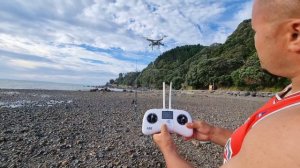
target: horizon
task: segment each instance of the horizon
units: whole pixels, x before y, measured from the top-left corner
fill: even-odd
[[[136,71],[141,71],[157,58],[162,53],[178,46],[202,44],[206,46],[216,43],[224,43],[229,35],[233,32],[242,21],[251,18],[252,0],[236,0],[232,1],[226,0],[220,2],[216,0],[204,1],[175,1],[171,3],[141,0],[137,1],[131,1],[117,0],[110,2],[104,0],[70,1],[45,1],[37,0],[33,3],[13,0],[0,2],[1,13],[0,21],[0,75],[2,79],[34,81],[60,83],[90,85],[103,85],[111,79],[116,79],[120,73],[124,73]],[[155,46],[152,50],[145,38],[157,39],[165,35],[167,36],[163,42],[167,46],[162,46],[159,51]]]
[[[56,81],[58,82],[50,81],[35,80],[19,79],[14,79],[4,78],[0,78],[0,80],[8,80],[13,81],[28,82],[33,82],[40,83],[38,82],[42,83],[46,83],[50,84],[51,83],[56,84],[60,84],[75,85],[90,86],[91,86],[90,84],[86,84],[82,83],[84,84],[71,83],[67,83]],[[1,86],[0,88],[1,90]]]

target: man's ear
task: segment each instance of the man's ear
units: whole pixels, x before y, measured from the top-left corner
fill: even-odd
[[[292,21],[290,24],[290,34],[288,48],[290,51],[300,53],[300,19],[299,19]]]

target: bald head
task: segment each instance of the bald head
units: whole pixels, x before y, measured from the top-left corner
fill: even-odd
[[[300,18],[300,0],[255,0],[256,7],[264,11],[265,17],[268,21],[273,21],[285,19],[296,18]]]
[[[262,68],[265,69],[271,73],[278,76],[286,77],[292,80],[292,81],[299,80],[295,85],[299,86],[300,91],[300,0],[255,0],[252,13],[252,26],[255,32],[255,45],[260,61]]]

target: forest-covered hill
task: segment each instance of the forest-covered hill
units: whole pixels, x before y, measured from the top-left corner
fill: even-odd
[[[287,79],[274,76],[269,74],[261,69],[254,44],[254,33],[251,27],[251,20],[244,20],[230,36],[229,36],[224,44],[212,44],[211,46],[193,45],[188,45],[174,48],[161,54],[155,61],[150,63],[147,67],[140,72],[135,72],[121,73],[118,78],[114,80],[110,80],[110,83],[121,85],[134,86],[137,80],[138,87],[144,87],[161,89],[163,80],[167,83],[172,82],[175,89],[184,89],[188,88],[197,89],[207,89],[210,84],[214,84],[215,86],[224,88],[233,87],[243,90],[261,90],[265,88],[282,88],[290,82]]]

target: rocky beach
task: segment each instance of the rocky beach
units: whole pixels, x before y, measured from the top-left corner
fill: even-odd
[[[163,156],[153,142],[152,137],[143,135],[141,131],[142,123],[142,118],[146,110],[153,108],[162,108],[162,91],[152,91],[138,92],[137,106],[136,110],[133,103],[135,95],[133,92],[112,92],[62,91],[32,90],[0,90],[0,167],[100,167],[165,167]],[[235,129],[245,121],[248,116],[267,101],[271,94],[265,94],[258,97],[252,93],[217,91],[213,92],[205,91],[174,91],[172,98],[172,107],[190,112],[194,120],[201,119],[218,126]],[[188,160],[196,167],[214,168],[222,165],[222,147],[212,144],[202,144],[195,140],[185,141],[180,137],[173,135],[181,155]]]

